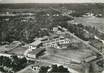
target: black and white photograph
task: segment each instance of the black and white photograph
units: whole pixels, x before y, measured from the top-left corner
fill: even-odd
[[[104,0],[0,0],[0,73],[104,73]]]

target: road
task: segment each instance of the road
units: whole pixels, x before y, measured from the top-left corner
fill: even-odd
[[[94,47],[88,44],[88,42],[84,41],[78,37],[68,31],[64,31],[67,33],[77,39],[82,42],[89,47],[94,51],[97,53],[101,54],[102,56],[104,55],[100,52]],[[64,27],[64,29],[65,29],[65,28]]]

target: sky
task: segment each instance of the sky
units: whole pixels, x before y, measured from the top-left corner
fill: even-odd
[[[94,2],[99,3],[104,3],[104,0],[0,0],[0,3],[96,3]]]

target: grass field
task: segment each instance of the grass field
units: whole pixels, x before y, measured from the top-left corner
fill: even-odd
[[[52,61],[56,61],[58,63],[59,62],[63,63],[63,62],[66,63],[70,61],[73,60],[73,61],[78,61],[78,62],[81,62],[81,61],[83,58],[86,58],[88,56],[92,55],[93,51],[90,50],[89,49],[85,49],[83,48],[83,49],[80,48],[80,49],[71,49],[71,48],[65,49],[65,50],[55,50],[57,53],[55,53],[53,52],[54,54],[53,55],[45,56],[45,57],[43,57],[43,59],[52,60]],[[52,52],[52,49],[51,52]],[[54,51],[54,50],[53,51]]]
[[[94,26],[99,30],[103,32],[104,32],[104,18],[91,17],[75,17],[75,19],[74,20],[79,23],[82,23],[83,25],[90,26]]]

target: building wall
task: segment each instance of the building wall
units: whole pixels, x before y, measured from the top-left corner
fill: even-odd
[[[70,42],[70,40],[66,38],[65,39],[61,39],[57,38],[57,39],[50,40],[50,41],[43,44],[44,46],[48,48],[48,47],[52,47],[56,48],[60,47],[57,45],[57,43],[62,44],[69,44]]]

